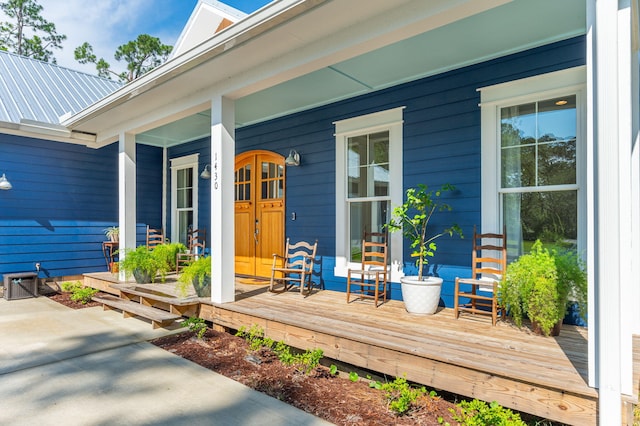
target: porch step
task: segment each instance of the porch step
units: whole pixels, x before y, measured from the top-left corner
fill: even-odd
[[[106,295],[104,296],[94,296],[91,300],[103,304],[103,310],[116,309],[120,310],[125,318],[136,315],[151,320],[153,328],[166,327],[182,317],[179,315],[131,301],[118,298],[118,297],[110,295]]]

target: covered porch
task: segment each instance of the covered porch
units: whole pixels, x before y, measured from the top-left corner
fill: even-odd
[[[623,225],[637,218],[637,145],[631,146],[638,120],[622,129],[621,123],[637,114],[637,2],[575,1],[568,2],[486,1],[437,2],[425,7],[423,2],[280,0],[153,71],[63,123],[74,130],[94,135],[96,147],[118,141],[121,249],[136,246],[137,168],[136,145],[155,130],[165,135],[168,124],[177,129],[181,138],[158,143],[163,155],[162,208],[166,210],[168,149],[202,136],[208,145],[211,176],[206,218],[212,251],[212,299],[202,304],[203,316],[224,328],[257,323],[275,338],[318,344],[328,356],[359,360],[359,366],[402,375],[406,367],[407,378],[438,388],[500,402],[504,405],[568,423],[593,424],[596,420],[596,389],[600,389],[600,416],[618,424],[622,397],[637,393],[637,382],[630,382],[631,336],[638,328],[637,289],[629,285],[637,274],[632,241],[637,241],[638,229],[622,232]],[[293,191],[296,180],[288,182],[286,233],[309,239],[321,233],[324,281],[340,287],[347,246],[339,241],[346,218],[334,203],[341,186],[336,172],[340,166],[333,122],[412,104],[397,123],[403,123],[402,149],[401,168],[391,180],[401,190],[388,194],[392,204],[415,181],[446,179],[467,186],[466,225],[498,220],[499,214],[487,214],[486,204],[497,205],[497,197],[486,197],[498,184],[479,179],[482,171],[489,168],[480,153],[487,126],[480,128],[477,89],[529,77],[584,65],[583,135],[584,164],[579,170],[584,200],[577,212],[583,230],[577,247],[586,251],[590,283],[589,339],[577,328],[571,345],[554,340],[542,341],[504,325],[475,334],[445,310],[428,319],[404,318],[401,306],[380,325],[384,310],[356,312],[358,306],[345,305],[339,292],[318,307],[307,303],[334,293],[324,291],[304,300],[294,293],[276,297],[260,292],[243,299],[235,292],[234,160],[239,150],[266,149],[283,153],[304,143],[308,168],[303,173],[313,181],[314,194]],[[569,43],[573,37],[586,42],[577,59],[560,53],[546,68],[540,64],[550,43]],[[453,277],[468,266],[460,251],[451,246],[448,274]],[[458,135],[464,159],[444,133],[453,133],[466,123],[471,134]],[[432,76],[434,92],[414,93],[412,82]],[[189,119],[197,119],[203,130],[192,135],[183,133]],[[402,266],[407,246],[400,241],[392,245]],[[474,164],[471,173],[446,166],[466,161]],[[507,68],[500,62],[513,53],[522,53]],[[461,72],[473,68],[473,87],[462,87],[470,80]],[[305,112],[317,107],[311,121],[299,120]],[[306,224],[298,211],[311,205]],[[426,134],[439,143],[430,146],[420,140]],[[330,115],[322,108],[340,103]],[[407,83],[401,94],[390,89]],[[537,57],[524,57],[537,48]],[[358,96],[360,104],[346,104]],[[493,69],[481,67],[492,61]]]

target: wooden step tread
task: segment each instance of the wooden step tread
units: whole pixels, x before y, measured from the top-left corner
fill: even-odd
[[[196,296],[182,297],[172,294],[167,286],[151,285],[140,284],[133,286],[130,284],[117,284],[111,286],[116,289],[117,289],[122,293],[138,296],[150,300],[155,300],[177,306],[187,306],[200,304]]]
[[[121,299],[115,296],[108,295],[104,296],[94,296],[92,300],[102,304],[105,309],[117,308],[123,312],[123,316],[128,317],[132,314],[151,320],[154,328],[162,327],[169,323],[170,323],[182,317],[179,315],[131,301]]]

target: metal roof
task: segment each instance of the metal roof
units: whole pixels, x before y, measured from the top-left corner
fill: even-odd
[[[56,125],[60,123],[60,117],[66,114],[71,116],[121,87],[121,83],[37,60],[2,51],[0,51],[0,121],[15,123],[19,123],[23,120],[29,120]]]

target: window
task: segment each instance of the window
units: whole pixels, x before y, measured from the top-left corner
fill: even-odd
[[[501,229],[502,222],[507,226],[509,259],[513,259],[529,250],[537,238],[547,245],[559,245],[583,250],[586,246],[586,225],[584,221],[586,206],[583,177],[585,143],[584,138],[584,87],[580,84],[584,79],[584,69],[582,67],[482,89],[483,159],[483,228]],[[573,84],[563,87],[561,82],[567,83],[573,80]],[[559,86],[550,90],[543,89],[550,86]]]
[[[384,232],[383,225],[389,221],[392,206],[402,204],[402,108],[397,108],[392,110],[371,114],[334,123],[336,127],[336,266],[335,276],[346,276],[347,269],[360,261],[361,241],[365,232]],[[392,234],[389,242],[390,260],[396,262],[402,262],[402,243],[400,234]],[[392,269],[392,280],[395,275]]]
[[[173,159],[171,159],[171,180],[172,188],[171,209],[172,213],[171,241],[187,244],[187,237],[189,229],[198,229],[197,213],[198,211],[198,154]]]

